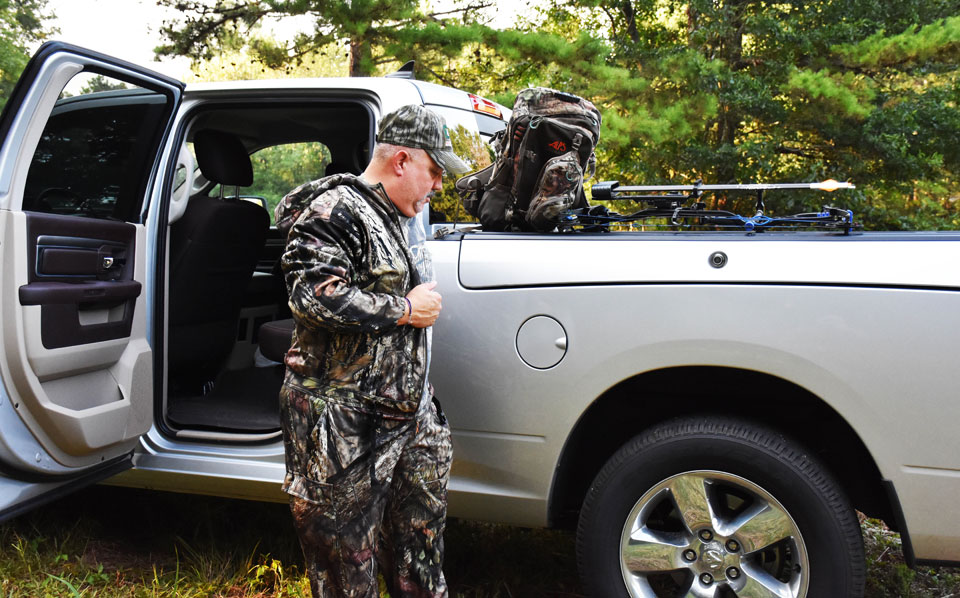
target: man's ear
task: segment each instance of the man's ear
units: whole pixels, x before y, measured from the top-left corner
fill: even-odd
[[[390,161],[390,166],[393,173],[398,177],[402,176],[404,169],[412,159],[412,156],[406,151],[401,149],[394,153]]]

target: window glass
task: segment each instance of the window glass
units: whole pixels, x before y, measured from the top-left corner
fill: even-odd
[[[252,186],[240,188],[240,196],[248,199],[261,198],[273,223],[275,207],[284,196],[299,185],[325,176],[329,167],[337,168],[335,164],[331,165],[331,151],[321,142],[304,142],[271,146],[259,150],[251,155],[254,178]],[[230,197],[236,193],[234,187],[227,185],[223,194]],[[218,184],[210,192],[210,196],[218,196],[221,192]]]
[[[472,171],[477,171],[491,164],[494,158],[494,151],[490,143],[492,133],[504,128],[507,124],[497,119],[470,111],[431,104],[430,108],[443,116],[447,125],[454,151],[460,157],[470,166]],[[457,177],[445,176],[443,183],[443,189],[435,194],[430,200],[430,224],[446,222],[475,222],[476,218],[465,211],[454,186]],[[484,122],[484,128],[478,128],[481,118]]]
[[[443,116],[449,128],[454,129],[460,126],[473,133],[479,133],[487,140],[506,126],[506,122],[492,116],[473,111],[438,105],[430,105],[427,107]]]
[[[188,168],[184,165],[178,165],[175,173],[173,189],[174,193],[178,193],[183,185],[186,184],[187,180]]]
[[[43,132],[28,173],[23,202],[23,210],[49,213],[129,221],[137,221],[160,140],[166,126],[170,100],[164,95],[101,75],[81,72],[63,91]]]

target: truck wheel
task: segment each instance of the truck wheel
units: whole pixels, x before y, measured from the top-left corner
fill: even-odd
[[[597,598],[659,598],[682,596],[689,598],[802,598],[809,597],[860,598],[863,593],[865,570],[862,539],[856,515],[827,471],[796,445],[762,426],[721,418],[678,420],[659,425],[631,440],[608,461],[592,483],[581,511],[577,534],[577,559],[588,594]]]

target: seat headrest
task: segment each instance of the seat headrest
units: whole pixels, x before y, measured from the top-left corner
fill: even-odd
[[[245,187],[251,185],[253,181],[252,165],[248,153],[240,140],[236,135],[210,129],[204,129],[195,133],[193,141],[198,165],[204,177],[211,181],[224,185]]]
[[[348,173],[352,173],[350,167],[345,164],[338,162],[331,162],[326,166],[325,171],[325,176],[330,176],[336,174]]]

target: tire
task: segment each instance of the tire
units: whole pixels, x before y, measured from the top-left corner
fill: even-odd
[[[858,520],[842,491],[825,469],[799,448],[773,431],[758,425],[720,418],[677,420],[656,426],[631,440],[609,459],[589,488],[580,516],[577,533],[577,560],[586,591],[595,598],[661,598],[680,596],[691,598],[821,598],[862,598],[865,577],[864,550]]]

